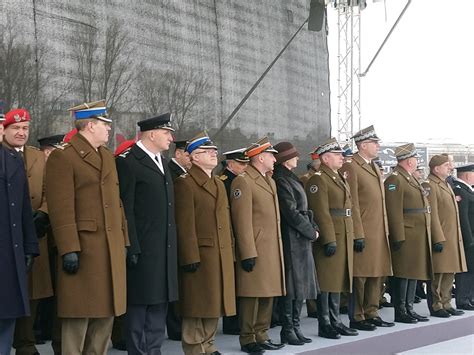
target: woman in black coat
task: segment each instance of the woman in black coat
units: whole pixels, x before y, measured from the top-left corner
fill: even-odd
[[[279,153],[275,155],[277,162],[273,176],[276,183],[278,195],[280,212],[282,217],[281,222],[285,267],[286,287],[287,295],[278,299],[280,321],[283,327],[280,334],[282,343],[288,343],[292,345],[301,345],[312,341],[303,335],[300,328],[300,314],[304,299],[315,299],[319,289],[316,276],[312,251],[312,243],[318,238],[318,228],[313,219],[312,211],[308,211],[308,204],[303,184],[291,170],[297,167],[298,153],[292,144],[288,142],[281,142],[274,147]]]

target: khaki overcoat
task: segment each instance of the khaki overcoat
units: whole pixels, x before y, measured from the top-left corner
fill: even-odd
[[[233,243],[229,205],[225,188],[223,182],[217,177],[209,177],[199,166],[193,165],[186,174],[180,176],[174,181],[175,193],[175,202],[178,249],[178,258],[180,266],[196,263],[201,263],[196,272],[191,273],[180,270],[179,275],[179,288],[181,315],[185,317],[208,318],[217,318],[224,315],[229,316],[236,315]]]
[[[322,292],[351,292],[352,288],[353,268],[353,243],[354,235],[352,218],[348,216],[335,215],[330,210],[351,210],[352,200],[349,186],[341,174],[333,171],[322,163],[320,170],[309,179],[305,187],[308,198],[309,209],[313,211],[314,218],[320,229],[320,236],[313,246],[313,251],[319,284]],[[324,245],[336,241],[337,247],[336,253],[329,257],[325,255]]]
[[[57,285],[58,307],[58,316],[68,318],[98,318],[122,315],[126,309],[126,280],[125,247],[129,244],[127,227],[119,192],[119,183],[113,155],[108,149],[102,146],[96,151],[79,132],[67,143],[52,152],[47,162],[46,177],[46,191],[50,219],[55,242],[58,249],[58,280]],[[68,274],[62,270],[62,255],[72,252],[79,252],[79,270],[75,275]]]
[[[365,247],[363,251],[358,253],[354,253],[353,277],[379,277],[392,275],[391,258],[388,236],[388,225],[385,204],[385,195],[383,181],[380,171],[372,162],[367,163],[360,155],[356,153],[351,162],[346,162],[340,170],[345,176],[350,188],[352,199],[352,216],[354,228],[354,239],[365,239]]]
[[[271,177],[263,175],[250,164],[246,171],[235,178],[231,186],[231,198],[232,218],[236,242],[237,295],[241,297],[274,297],[286,295],[284,267],[284,258],[280,225],[280,215],[276,185]],[[241,260],[256,258],[256,263],[253,271],[247,272],[241,268]]]
[[[431,208],[431,233],[432,243],[443,242],[443,252],[433,252],[433,273],[455,273],[466,272],[467,268],[464,249],[462,236],[460,226],[459,214],[457,202],[453,191],[449,184],[435,175],[430,173],[427,180],[423,185],[428,194],[428,198]]]
[[[25,146],[24,153],[26,172],[28,181],[30,197],[33,211],[38,210],[48,213],[45,190],[45,156],[41,151],[34,147]],[[44,236],[38,236],[40,255],[35,258],[32,271],[28,274],[28,286],[30,299],[40,299],[52,296],[53,292],[48,247],[48,238],[45,234]]]
[[[429,280],[432,276],[432,265],[431,242],[430,224],[431,216],[429,212],[424,212],[410,213],[413,209],[429,211],[429,204],[422,187],[419,182],[402,167],[397,166],[392,173],[384,182],[385,187],[386,203],[389,227],[389,239],[391,243],[403,241],[401,248],[396,251],[392,249],[392,264],[394,276],[401,278],[420,280]]]
[[[305,186],[307,182],[310,178],[312,176],[316,173],[316,171],[311,169],[304,174],[299,177],[300,181],[304,184],[302,185]]]

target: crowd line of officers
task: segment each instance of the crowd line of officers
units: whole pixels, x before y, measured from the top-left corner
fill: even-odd
[[[204,132],[182,142],[174,140],[170,113],[137,122],[141,135],[138,141],[124,142],[115,154],[106,148],[112,123],[103,100],[71,107],[76,129],[69,134],[40,139],[40,150],[26,145],[31,117],[28,111],[16,108],[0,118],[0,255],[0,355],[10,354],[12,343],[17,354],[36,355],[34,327],[39,301],[55,295],[50,317],[54,319],[52,344],[55,354],[106,354],[113,329],[117,345],[132,354],[160,354],[168,324],[168,337],[181,340],[184,354],[220,354],[214,342],[219,318],[223,317],[224,333],[239,334],[240,349],[250,355],[311,342],[313,334],[303,334],[299,319],[305,299],[309,314],[317,313],[319,336],[332,339],[396,325],[379,317],[380,301],[388,286],[394,308],[394,322],[415,323],[430,320],[413,309],[417,280],[427,281],[429,315],[437,317],[457,316],[474,309],[474,164],[458,168],[456,179],[452,175],[454,165],[448,154],[432,156],[427,180],[417,179],[418,157],[414,144],[399,145],[395,152],[398,163],[386,180],[376,163],[380,141],[372,125],[360,131],[353,138],[358,153],[346,159],[338,142],[332,137],[316,148],[307,174],[299,178],[294,172],[300,155],[289,141],[273,146],[266,137],[245,148],[224,153],[225,164],[220,174],[213,174],[219,164],[217,147]],[[270,339],[268,332],[274,314],[281,325],[280,341]],[[344,324],[340,317],[341,295],[348,295],[349,325]],[[170,161],[163,155],[174,141],[175,149]],[[450,303],[456,274],[456,308]]]

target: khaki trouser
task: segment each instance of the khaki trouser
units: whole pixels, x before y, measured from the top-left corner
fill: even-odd
[[[448,309],[453,308],[451,304],[451,300],[452,296],[451,292],[452,290],[454,278],[454,273],[435,273],[433,279],[431,283],[432,301],[432,307],[433,311],[437,311],[441,309]]]
[[[273,298],[271,297],[260,298],[246,297],[239,297],[240,313],[240,337],[239,339],[241,346],[256,342],[263,342],[269,339],[267,332],[270,327],[272,314]]]
[[[89,354],[98,355],[106,355],[112,330],[114,317],[108,317],[104,318],[61,318],[61,333],[62,354],[73,355]]]
[[[379,277],[354,277],[353,279],[354,313],[353,320],[357,322],[378,317],[378,310],[380,298],[380,291],[383,278]]]
[[[185,355],[197,355],[207,353],[212,353],[217,351],[214,342],[216,332],[219,318],[198,318],[182,317],[182,347]]]

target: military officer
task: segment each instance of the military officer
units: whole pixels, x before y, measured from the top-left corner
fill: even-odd
[[[235,229],[237,269],[237,294],[239,298],[240,314],[240,343],[242,351],[253,354],[260,354],[267,350],[276,350],[282,348],[283,344],[276,343],[271,340],[267,332],[270,326],[272,314],[273,298],[285,295],[285,281],[283,251],[280,227],[280,218],[276,184],[268,175],[273,171],[273,167],[276,160],[274,156],[276,152],[266,136],[253,144],[245,151],[251,162],[245,172],[235,178],[231,186],[231,198],[232,220]]]
[[[340,171],[345,175],[350,187],[352,199],[352,217],[354,228],[354,259],[352,304],[350,317],[351,321],[350,327],[360,330],[373,330],[377,327],[392,327],[394,323],[383,321],[378,314],[380,291],[384,278],[392,275],[387,218],[385,206],[385,196],[382,176],[378,167],[372,162],[377,156],[379,148],[379,139],[372,125],[356,133],[353,138],[358,150],[350,162],[345,162]]]
[[[69,142],[51,153],[47,161],[46,178],[46,190],[53,234],[58,251],[58,259],[62,267],[58,272],[57,288],[58,306],[58,315],[61,319],[62,337],[62,354],[94,353],[103,355],[108,347],[114,317],[124,313],[126,306],[126,281],[125,248],[129,243],[125,217],[120,199],[119,184],[113,153],[104,146],[108,142],[111,120],[107,116],[105,100],[84,104],[71,108],[78,133],[72,136]]]
[[[410,143],[396,147],[395,152],[398,164],[384,182],[385,188],[386,204],[388,219],[393,271],[392,288],[395,313],[395,322],[408,323],[416,323],[420,321],[429,321],[427,317],[417,314],[413,309],[416,287],[416,280],[431,280],[432,272],[430,218],[431,209],[422,187],[417,179],[413,177],[413,173],[417,168],[417,160],[418,156],[414,144]]]
[[[45,160],[42,152],[36,148],[26,145],[29,135],[30,122],[31,118],[29,112],[24,109],[16,109],[6,113],[4,124],[5,129],[4,136],[4,144],[9,147],[17,151],[23,159],[27,175],[31,202],[33,210],[33,216],[37,235],[39,239],[40,256],[36,258],[36,262],[29,276],[29,284],[31,316],[18,319],[16,323],[13,346],[19,354],[28,355],[38,353],[35,344],[36,341],[33,329],[34,323],[36,316],[39,300],[49,297],[53,295],[49,262],[48,243],[46,236],[49,222],[44,186],[45,166]]]
[[[131,140],[126,140],[121,143],[115,150],[114,152],[114,156],[117,157],[121,155],[123,153],[128,150],[136,143],[135,139],[129,139]]]
[[[315,151],[314,151],[310,153],[311,158],[311,162],[307,164],[307,172],[299,177],[303,184],[304,186],[306,183],[312,175],[319,170],[321,163],[319,156]]]
[[[174,217],[174,198],[173,183],[166,159],[161,155],[166,151],[173,140],[172,134],[174,130],[170,124],[172,114],[168,113],[137,122],[142,134],[141,139],[128,150],[117,157],[116,162],[120,188],[120,195],[124,206],[130,243],[127,253],[127,287],[126,342],[128,352],[134,354],[160,354],[165,335],[165,328],[168,303],[178,300],[177,252],[176,229]]]
[[[0,246],[0,256],[1,284],[2,290],[0,294],[0,354],[10,354],[16,318],[30,316],[30,305],[28,292],[27,273],[32,269],[34,257],[40,253],[32,215],[32,209],[28,189],[28,183],[25,172],[24,164],[19,155],[2,144],[4,129],[3,124],[5,120],[3,114],[0,117]]]
[[[244,172],[248,166],[249,160],[245,153],[246,148],[242,148],[238,149],[225,152],[223,154],[225,158],[226,166],[224,170],[219,177],[223,182],[225,186],[229,200],[230,200],[231,189],[231,185],[236,176]],[[227,317],[223,317],[223,333],[233,335],[240,335],[238,304],[237,301],[237,313],[235,316]]]
[[[474,164],[457,167],[457,178],[454,180],[453,187],[459,209],[460,221],[468,272],[457,273],[455,277],[456,287],[456,305],[458,309],[474,311]]]
[[[186,173],[191,166],[191,162],[190,160],[189,153],[185,151],[185,147],[187,142],[186,140],[178,140],[174,142],[175,146],[174,155],[170,160],[168,164],[173,180],[173,181],[181,175]]]
[[[321,161],[321,170],[311,177],[306,185],[309,207],[314,212],[314,218],[320,229],[320,238],[314,243],[313,250],[318,280],[320,285],[321,293],[317,299],[319,336],[334,339],[339,339],[341,335],[350,336],[358,335],[357,331],[344,325],[339,316],[340,292],[352,292],[353,252],[353,224],[351,216],[352,212],[351,208],[352,202],[349,186],[342,175],[338,171],[343,165],[342,149],[334,138],[330,138],[317,148]]]
[[[434,276],[432,281],[428,283],[428,304],[431,316],[446,318],[452,315],[463,315],[463,311],[454,309],[451,302],[454,274],[467,271],[459,219],[458,207],[452,189],[446,180],[450,173],[450,164],[446,155],[434,155],[429,162],[430,172],[427,180],[423,185],[428,194],[428,198],[431,208],[431,235],[433,247],[433,268]]]
[[[223,183],[218,177],[212,176],[212,171],[217,165],[217,148],[204,131],[190,140],[185,147],[190,156],[192,165],[187,174],[179,176],[175,181],[176,215],[180,272],[180,307],[182,319],[182,346],[185,354],[220,354],[214,343],[218,320],[222,316],[235,315],[235,287],[233,245],[229,207],[226,191]]]
[[[52,151],[60,146],[63,141],[65,134],[56,134],[58,135],[54,135],[41,138],[38,139],[39,148],[43,153],[45,157],[45,159],[47,159]]]

